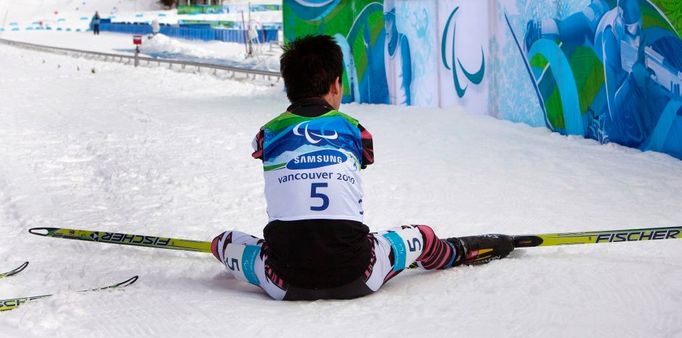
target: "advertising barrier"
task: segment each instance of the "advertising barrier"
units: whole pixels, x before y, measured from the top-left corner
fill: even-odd
[[[334,36],[344,53],[344,102],[358,102],[447,107],[459,106],[468,111],[546,128],[567,135],[577,135],[597,140],[603,143],[612,142],[645,150],[661,151],[682,159],[682,39],[682,2],[667,0],[536,0],[421,0],[350,1],[332,0],[285,0],[283,6],[285,42],[309,34],[326,34]]]
[[[168,36],[194,40],[232,42],[245,43],[245,35],[244,30],[238,29],[214,29],[207,25],[180,25],[178,26],[160,25],[160,33]],[[104,31],[134,34],[152,34],[152,26],[148,24],[110,23],[102,23],[99,30]],[[257,31],[259,43],[265,43],[274,41],[278,41],[278,30],[274,29],[262,29]]]

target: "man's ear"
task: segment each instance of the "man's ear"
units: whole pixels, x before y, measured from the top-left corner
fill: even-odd
[[[342,86],[340,77],[337,77],[335,81],[333,83],[330,88],[330,92],[335,95],[338,95],[340,92],[341,86]]]

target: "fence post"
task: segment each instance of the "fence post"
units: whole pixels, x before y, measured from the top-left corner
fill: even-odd
[[[133,38],[133,43],[134,43],[136,47],[135,50],[134,61],[134,65],[136,68],[139,64],[139,53],[140,51],[139,46],[141,45],[142,41],[142,35],[134,35]]]

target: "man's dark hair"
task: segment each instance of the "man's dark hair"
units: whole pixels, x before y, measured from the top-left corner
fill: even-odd
[[[306,98],[323,96],[329,92],[329,88],[333,84],[337,77],[341,77],[343,70],[343,58],[342,51],[331,36],[325,35],[309,35],[293,41],[285,45],[283,54],[280,59],[280,69],[285,85],[287,96],[291,102]]]

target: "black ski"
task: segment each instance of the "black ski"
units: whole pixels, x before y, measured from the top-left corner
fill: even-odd
[[[7,277],[9,277],[17,274],[22,271],[28,266],[29,262],[27,261],[18,267],[10,271],[2,273],[0,273],[0,279]]]
[[[14,309],[24,303],[37,299],[49,297],[53,295],[53,294],[34,296],[14,298],[10,299],[0,300],[0,311],[5,311]],[[116,289],[126,287],[136,282],[139,276],[133,276],[125,281],[107,286],[96,288],[83,290],[79,290],[78,292],[99,291],[99,290]]]

